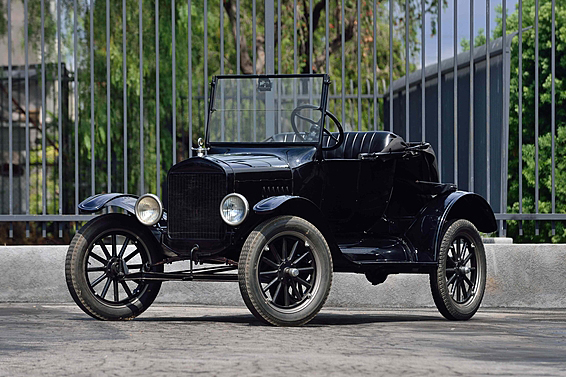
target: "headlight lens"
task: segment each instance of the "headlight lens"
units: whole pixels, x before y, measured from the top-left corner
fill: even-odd
[[[145,194],[138,199],[135,205],[135,213],[138,220],[144,225],[149,226],[156,224],[162,217],[163,209],[162,203],[158,197],[152,194]]]
[[[231,193],[233,194],[229,194],[222,200],[220,208],[220,213],[222,218],[227,224],[232,226],[236,226],[242,223],[245,219],[249,211],[249,206],[247,201],[243,195],[235,193]]]

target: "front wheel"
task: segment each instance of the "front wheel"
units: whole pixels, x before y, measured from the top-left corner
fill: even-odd
[[[134,318],[147,309],[155,299],[162,283],[124,280],[124,276],[129,273],[145,271],[163,272],[163,265],[149,267],[159,259],[158,251],[160,246],[151,232],[133,217],[119,214],[105,214],[90,221],[77,232],[68,249],[65,266],[66,280],[69,291],[76,304],[86,313],[97,319],[106,320],[118,320]]]
[[[328,297],[332,280],[332,260],[329,248],[324,237],[316,227],[302,218],[291,216],[279,216],[260,224],[248,237],[242,249],[239,261],[239,286],[244,301],[251,312],[259,319],[278,326],[297,326],[309,322],[320,310]]]
[[[440,313],[449,320],[468,320],[477,312],[482,300],[486,282],[486,260],[484,247],[479,234],[474,225],[466,220],[461,219],[450,222],[445,228],[438,256],[438,267],[430,276],[430,283],[434,301]]]

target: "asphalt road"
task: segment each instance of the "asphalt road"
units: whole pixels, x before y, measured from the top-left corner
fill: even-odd
[[[243,308],[200,306],[155,306],[131,322],[105,322],[94,320],[72,305],[0,304],[0,376],[95,376],[104,375],[119,376],[234,375],[243,376],[302,375],[443,376],[503,375],[508,376],[566,376],[566,310],[547,311],[517,310],[482,310],[469,322],[452,322],[445,320],[433,309],[397,310],[352,310],[325,308],[309,325],[299,328],[279,328],[263,325]]]

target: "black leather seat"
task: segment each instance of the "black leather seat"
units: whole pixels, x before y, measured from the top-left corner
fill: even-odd
[[[344,133],[344,141],[340,147],[336,149],[324,152],[324,159],[358,159],[361,153],[390,152],[401,151],[405,149],[406,145],[403,139],[399,136],[393,133],[386,131],[352,131]],[[292,133],[284,133],[273,135],[273,141],[278,142],[294,142],[299,141],[296,134]],[[326,133],[323,137],[323,146],[327,146],[334,142]],[[338,138],[338,132],[332,134]]]
[[[386,131],[352,131],[344,133],[344,141],[340,147],[336,149],[324,152],[324,159],[358,159],[361,153],[388,152],[393,152],[405,150],[406,145],[403,139],[399,136],[393,133]],[[324,135],[323,140],[323,146],[332,145],[333,141],[328,135]],[[334,137],[338,137],[338,133],[333,133]]]

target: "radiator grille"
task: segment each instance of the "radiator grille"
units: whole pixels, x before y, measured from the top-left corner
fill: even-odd
[[[225,234],[225,225],[220,216],[219,208],[221,200],[226,194],[226,176],[222,173],[173,173],[169,175],[168,188],[168,233],[171,238],[208,239],[222,239]]]

